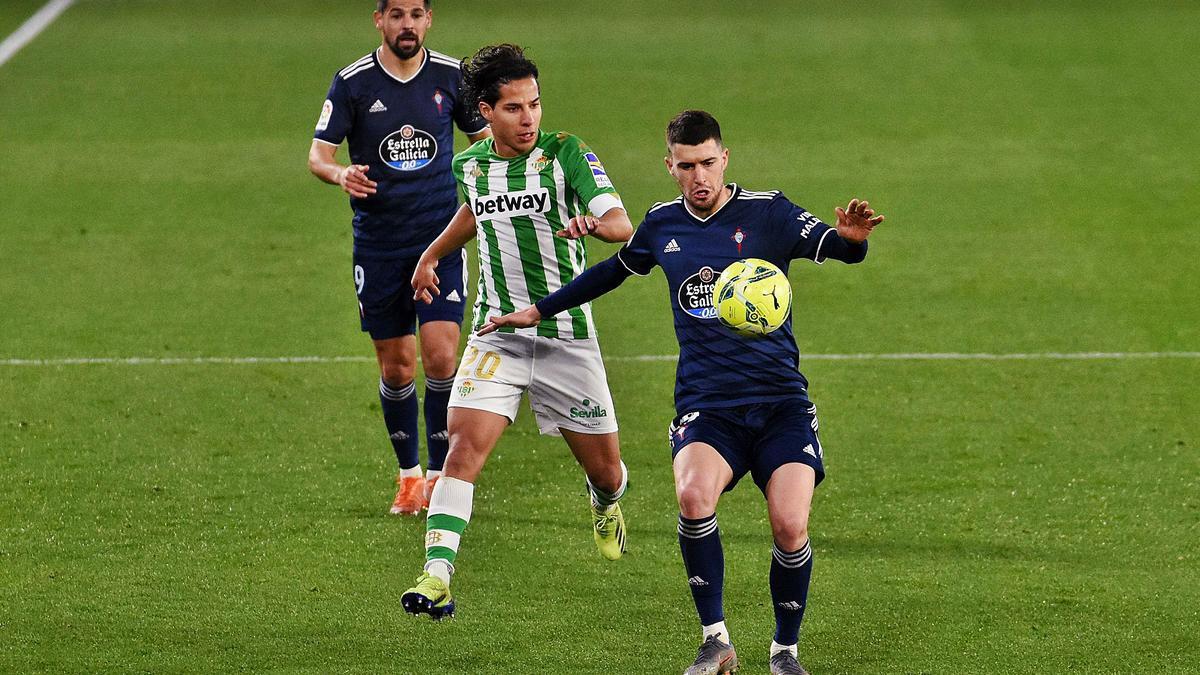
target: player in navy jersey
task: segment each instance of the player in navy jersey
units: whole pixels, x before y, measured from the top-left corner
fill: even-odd
[[[417,514],[426,504],[440,472],[448,449],[447,406],[457,365],[457,350],[466,297],[465,253],[459,248],[440,261],[439,273],[450,285],[432,304],[414,304],[409,284],[417,259],[458,210],[456,184],[451,169],[455,125],[473,142],[491,135],[474,107],[459,104],[462,79],[459,60],[424,48],[424,39],[433,19],[429,0],[378,0],[373,20],[383,39],[380,47],[337,72],[323,106],[309,154],[309,169],[321,180],[341,187],[350,196],[354,237],[353,270],[362,330],[372,336],[381,373],[379,393],[386,428],[400,467],[391,513]],[[425,381],[424,411],[429,452],[427,475],[422,475],[419,459],[415,377],[418,322]],[[334,156],[344,140],[348,143],[350,165],[341,165]]]
[[[738,665],[723,612],[724,563],[716,517],[718,498],[748,472],[765,496],[774,540],[769,580],[776,622],[770,657],[771,673],[804,673],[795,653],[813,567],[807,521],[814,489],[825,475],[815,407],[808,396],[808,382],[798,370],[799,356],[789,318],[781,328],[763,337],[744,337],[721,325],[712,302],[712,286],[723,268],[742,258],[762,258],[787,271],[791,260],[804,258],[819,264],[830,258],[853,264],[865,259],[868,235],[883,219],[865,201],[851,200],[847,208],[836,208],[837,224],[832,228],[776,191],[754,192],[723,180],[728,158],[717,121],[706,112],[691,110],[679,114],[667,128],[667,167],[682,191],[680,198],[653,206],[629,242],[615,255],[589,269],[569,284],[523,311],[491,319],[481,333],[507,326],[524,327],[614,289],[632,274],[643,276],[659,265],[667,277],[679,349],[675,396],[677,416],[669,428],[679,512],[678,533],[685,569],[702,626],[702,644],[688,674],[731,672]]]

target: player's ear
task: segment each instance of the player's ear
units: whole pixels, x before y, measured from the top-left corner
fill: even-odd
[[[485,101],[481,100],[478,104],[478,110],[483,118],[490,123],[492,122],[492,117],[494,110],[492,106]]]

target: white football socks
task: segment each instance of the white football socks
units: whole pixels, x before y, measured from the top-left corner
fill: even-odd
[[[786,651],[791,653],[793,657],[798,656],[797,645],[781,645],[772,640],[770,648],[770,657],[780,652]]]
[[[716,635],[723,642],[727,644],[732,644],[724,620],[713,624],[702,626],[702,641],[707,640],[709,636]]]

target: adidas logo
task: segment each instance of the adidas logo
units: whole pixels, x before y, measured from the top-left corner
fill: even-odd
[[[381,101],[377,99],[373,105],[369,109],[369,113],[386,112],[388,109]]]
[[[798,611],[801,609],[802,605],[795,601],[789,601],[777,603],[777,606],[785,610]]]
[[[679,252],[681,250],[676,240],[673,237],[668,243],[663,250],[664,254],[665,253]]]
[[[816,453],[813,448],[812,444],[807,444],[803,449],[803,451],[811,456],[816,457]]]
[[[444,430],[429,435],[429,440],[448,441],[449,437],[448,435],[448,431]]]
[[[453,290],[447,295],[446,300],[452,302],[461,302],[461,298],[456,289]]]
[[[410,436],[402,430],[399,430],[389,436],[389,438],[393,440],[402,441],[406,440],[410,438]]]
[[[698,587],[701,586],[706,586],[710,584],[699,576],[694,576],[688,579],[689,585]]]

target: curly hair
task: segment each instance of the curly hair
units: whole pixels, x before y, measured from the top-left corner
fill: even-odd
[[[522,48],[515,44],[506,44],[484,46],[462,63],[462,68],[464,83],[463,99],[467,106],[476,106],[482,101],[494,106],[500,97],[500,87],[515,80],[538,77],[538,69],[535,63],[526,57]]]

